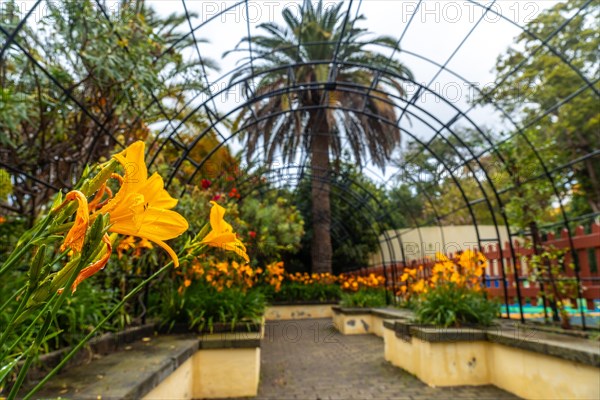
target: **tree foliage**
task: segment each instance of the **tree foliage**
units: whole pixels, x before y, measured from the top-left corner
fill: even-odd
[[[200,61],[184,58],[183,51],[194,43],[191,38],[181,40],[175,29],[186,21],[183,15],[160,16],[140,0],[122,0],[118,10],[107,10],[90,0],[71,2],[46,2],[38,7],[48,14],[34,23],[26,23],[0,60],[1,101],[0,106],[0,162],[11,167],[14,192],[7,206],[18,212],[35,214],[57,188],[71,187],[85,164],[106,157],[117,142],[124,144],[135,139],[146,139],[153,125],[161,125],[192,96],[203,88],[199,76],[201,69]],[[20,3],[10,0],[3,8],[0,24],[5,33],[13,31],[21,21]],[[188,125],[201,124],[204,118],[199,112],[188,121]],[[204,59],[207,68],[213,67],[212,61]]]
[[[574,199],[583,193],[589,205],[588,211],[600,212],[600,155],[589,155],[600,147],[600,110],[598,106],[600,85],[597,81],[600,70],[598,47],[600,49],[600,3],[576,0],[560,3],[542,13],[525,27],[530,33],[541,39],[550,38],[545,46],[526,32],[521,33],[507,52],[499,57],[496,65],[497,83],[502,83],[497,90],[488,89],[478,101],[495,102],[509,112],[510,116],[526,129],[502,148],[511,164],[509,174],[518,177],[513,182],[517,187],[517,195],[522,203],[513,210],[514,218],[526,225],[528,221],[542,218],[547,214],[552,202],[559,200],[553,196],[552,183],[544,179],[530,180],[546,173],[530,145],[538,151],[548,170],[554,172],[553,177],[564,199]],[[582,158],[571,167],[559,168],[569,162]],[[530,209],[525,211],[527,215],[520,215],[519,209],[528,205]],[[589,88],[582,77],[586,77],[593,85]],[[576,212],[586,212],[578,208],[571,208]]]

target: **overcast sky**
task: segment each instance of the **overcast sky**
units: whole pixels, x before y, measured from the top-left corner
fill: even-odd
[[[475,3],[464,0],[454,1],[450,0],[442,1],[425,0],[420,4],[414,0],[354,0],[350,9],[351,15],[362,14],[367,18],[358,25],[378,35],[389,35],[397,39],[404,33],[401,45],[403,52],[394,56],[408,65],[414,73],[417,82],[428,85],[442,96],[452,101],[449,106],[430,94],[422,95],[411,110],[416,114],[410,120],[404,119],[401,125],[405,131],[424,139],[429,138],[441,125],[436,119],[444,124],[456,115],[458,109],[465,110],[469,108],[468,99],[474,92],[469,84],[479,88],[494,82],[493,69],[498,55],[502,54],[521,31],[514,23],[521,26],[532,20],[543,10],[555,5],[556,1],[499,0],[494,3],[487,1]],[[201,55],[220,61],[221,73],[210,73],[209,77],[213,91],[224,88],[228,79],[219,79],[230,71],[244,53],[221,58],[225,50],[233,49],[242,37],[247,35],[249,22],[250,33],[254,35],[262,31],[256,27],[262,22],[272,21],[282,24],[281,12],[287,8],[296,13],[300,12],[302,1],[250,1],[247,8],[243,5],[218,15],[236,2],[231,1],[208,1],[186,0],[188,10],[197,14],[193,21],[194,26],[205,24],[198,31],[198,36],[210,42],[200,45]],[[496,132],[502,131],[503,125],[497,112],[490,108],[473,109],[468,115],[476,124],[487,127]],[[165,13],[183,10],[181,1],[158,0],[148,2],[160,12]],[[217,107],[225,114],[239,103],[239,97],[235,95],[217,98]],[[446,72],[439,72],[439,67],[418,56],[428,58],[440,65],[447,64],[447,68],[468,80],[466,82]],[[416,91],[416,87],[408,87],[409,96]],[[350,1],[344,1],[344,9],[350,5]],[[457,125],[469,125],[465,120]],[[338,3],[329,1],[328,6]],[[463,40],[459,50],[453,54]]]
[[[424,0],[417,10],[418,2],[414,0],[353,0],[350,15],[363,14],[367,19],[359,24],[374,33],[399,38],[404,31],[411,16],[415,14],[400,45],[405,52],[394,55],[410,67],[419,83],[428,84],[440,68],[412,53],[429,58],[440,65],[448,62],[447,68],[466,78],[469,82],[465,82],[445,72],[440,73],[431,85],[432,89],[448,99],[457,107],[465,109],[467,98],[472,92],[468,84],[480,87],[493,82],[492,70],[498,55],[506,50],[520,30],[511,21],[521,25],[533,19],[544,9],[553,6],[557,1],[500,0],[495,2],[484,1],[477,4],[464,0],[454,1],[440,1]],[[233,5],[235,1],[210,1],[186,0],[187,8],[198,15],[193,21],[194,26],[204,23],[203,27],[197,31],[198,36],[211,42],[199,45],[202,56],[218,60],[221,66],[221,73],[211,73],[209,77],[214,89],[222,88],[225,82],[218,80],[219,76],[230,71],[243,54],[221,58],[223,52],[234,47],[243,36],[247,35],[247,21],[252,35],[262,32],[257,27],[260,23],[271,21],[282,23],[281,12],[287,8],[296,13],[300,13],[301,1],[250,1],[247,10],[244,5],[233,9],[222,15],[217,14]],[[449,106],[445,106],[431,95],[425,95],[417,102],[420,106],[433,111],[440,120],[447,121],[457,112]],[[184,10],[180,0],[148,1],[154,8],[163,13]],[[484,113],[480,115],[474,112],[474,118],[496,123],[496,119]],[[236,100],[235,96],[219,106],[224,111],[229,109]],[[466,37],[466,40],[457,53],[452,54]],[[409,87],[409,96],[417,87]],[[492,12],[485,13],[486,7],[491,7]],[[345,0],[344,9],[351,3]],[[329,0],[328,5],[337,3]],[[185,25],[182,30],[189,30]]]

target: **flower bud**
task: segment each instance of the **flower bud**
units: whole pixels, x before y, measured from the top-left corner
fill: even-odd
[[[32,260],[28,274],[29,276],[29,286],[31,290],[36,288],[40,278],[40,273],[44,265],[46,249],[46,245],[45,244],[40,247],[35,255]]]

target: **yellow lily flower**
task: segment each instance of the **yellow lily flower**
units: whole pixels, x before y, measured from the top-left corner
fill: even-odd
[[[125,174],[122,186],[114,197],[97,212],[110,215],[110,232],[133,236],[146,239],[159,245],[170,255],[176,268],[179,264],[178,257],[172,249],[164,241],[177,237],[187,230],[189,225],[185,218],[176,212],[169,210],[177,205],[177,200],[171,197],[165,189],[162,177],[156,172],[149,179],[144,159],[145,144],[141,140],[134,143],[122,152],[114,156],[125,169]]]
[[[247,262],[249,262],[249,258],[246,252],[246,248],[233,231],[233,228],[223,218],[226,211],[223,207],[213,201],[211,201],[212,206],[210,214],[210,222],[211,230],[201,242],[210,246],[232,251],[241,256]]]
[[[96,212],[92,215],[92,219],[97,214],[109,214],[110,220],[109,232],[146,239],[157,244],[167,251],[176,267],[180,264],[177,255],[164,241],[177,237],[188,229],[188,221],[177,212],[169,210],[177,204],[177,200],[171,197],[165,189],[163,180],[156,172],[148,179],[144,157],[145,143],[138,141],[127,148],[122,152],[114,156],[125,169],[125,177],[116,176],[122,182],[118,193]],[[61,248],[63,250],[70,246],[73,251],[81,252],[90,219],[88,201],[84,194],[78,191],[69,192],[60,208],[70,201],[77,200],[79,204],[74,224],[67,234]],[[112,250],[111,244],[106,235],[105,241],[107,249],[101,259],[82,270],[76,279],[72,287],[73,293],[80,282],[91,276],[104,267],[108,261]],[[97,205],[107,188],[104,186],[99,190],[103,193],[93,199],[92,204]]]

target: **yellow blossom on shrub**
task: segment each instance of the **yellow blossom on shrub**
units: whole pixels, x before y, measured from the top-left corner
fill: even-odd
[[[455,257],[451,259],[440,253],[436,254],[436,261],[431,270],[431,276],[423,276],[423,265],[416,268],[405,268],[399,280],[405,284],[399,288],[397,295],[401,296],[406,300],[410,299],[412,295],[417,295],[425,292],[430,288],[442,286],[450,283],[458,287],[471,289],[477,291],[482,290],[481,279],[487,265],[487,260],[481,251],[466,250]]]

